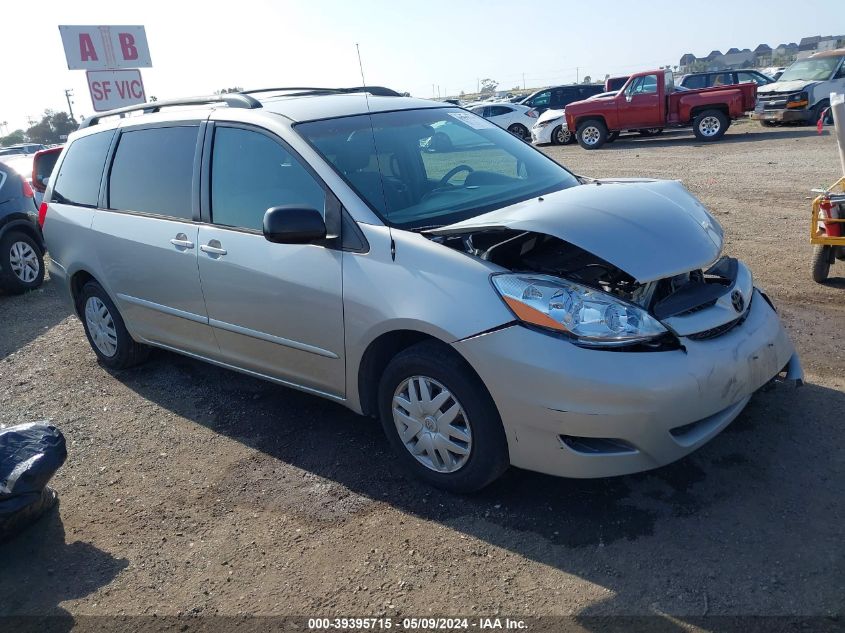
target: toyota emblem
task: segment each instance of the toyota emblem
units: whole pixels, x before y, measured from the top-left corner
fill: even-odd
[[[742,294],[739,290],[734,290],[731,294],[731,298],[732,304],[737,313],[741,313],[745,306],[745,301]]]

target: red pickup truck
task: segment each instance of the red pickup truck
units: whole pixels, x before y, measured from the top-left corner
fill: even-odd
[[[653,70],[632,75],[615,96],[591,99],[568,104],[564,110],[568,129],[575,132],[578,143],[585,149],[596,149],[626,130],[644,130],[654,128],[692,126],[696,137],[703,141],[713,141],[722,137],[732,121],[755,108],[757,87],[754,82],[693,90],[676,90],[672,72],[668,70]]]

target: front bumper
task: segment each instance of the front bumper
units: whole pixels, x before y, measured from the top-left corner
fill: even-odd
[[[517,325],[454,343],[456,348],[478,372],[498,407],[506,432],[512,465],[558,476],[581,478],[621,475],[658,467],[684,457],[717,435],[741,412],[753,393],[789,365],[789,377],[799,381],[803,375],[797,355],[777,316],[757,290],[744,322],[720,337],[699,341],[682,338],[683,350],[659,352],[619,352],[585,349],[558,338]]]
[[[813,111],[806,109],[787,109],[756,110],[752,113],[750,118],[754,120],[777,122],[802,122],[809,123],[813,122]]]
[[[549,144],[553,142],[552,138],[552,134],[555,129],[561,125],[566,126],[565,122],[561,123],[556,123],[554,122],[542,127],[536,126],[536,125],[531,128],[531,136],[533,144]]]

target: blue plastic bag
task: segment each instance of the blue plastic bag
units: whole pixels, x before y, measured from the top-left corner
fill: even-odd
[[[51,478],[66,460],[67,454],[64,436],[56,427],[42,423],[29,423],[0,429],[0,541],[6,540],[36,520],[45,512],[55,505],[57,494],[46,486]]]

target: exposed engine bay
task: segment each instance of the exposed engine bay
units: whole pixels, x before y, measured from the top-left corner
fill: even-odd
[[[696,270],[651,282],[638,283],[631,275],[587,251],[556,237],[536,232],[497,228],[433,237],[434,241],[516,272],[540,273],[568,279],[603,291],[646,309],[662,319],[706,308],[731,287],[736,277],[736,261],[726,257],[720,259],[706,271]]]

